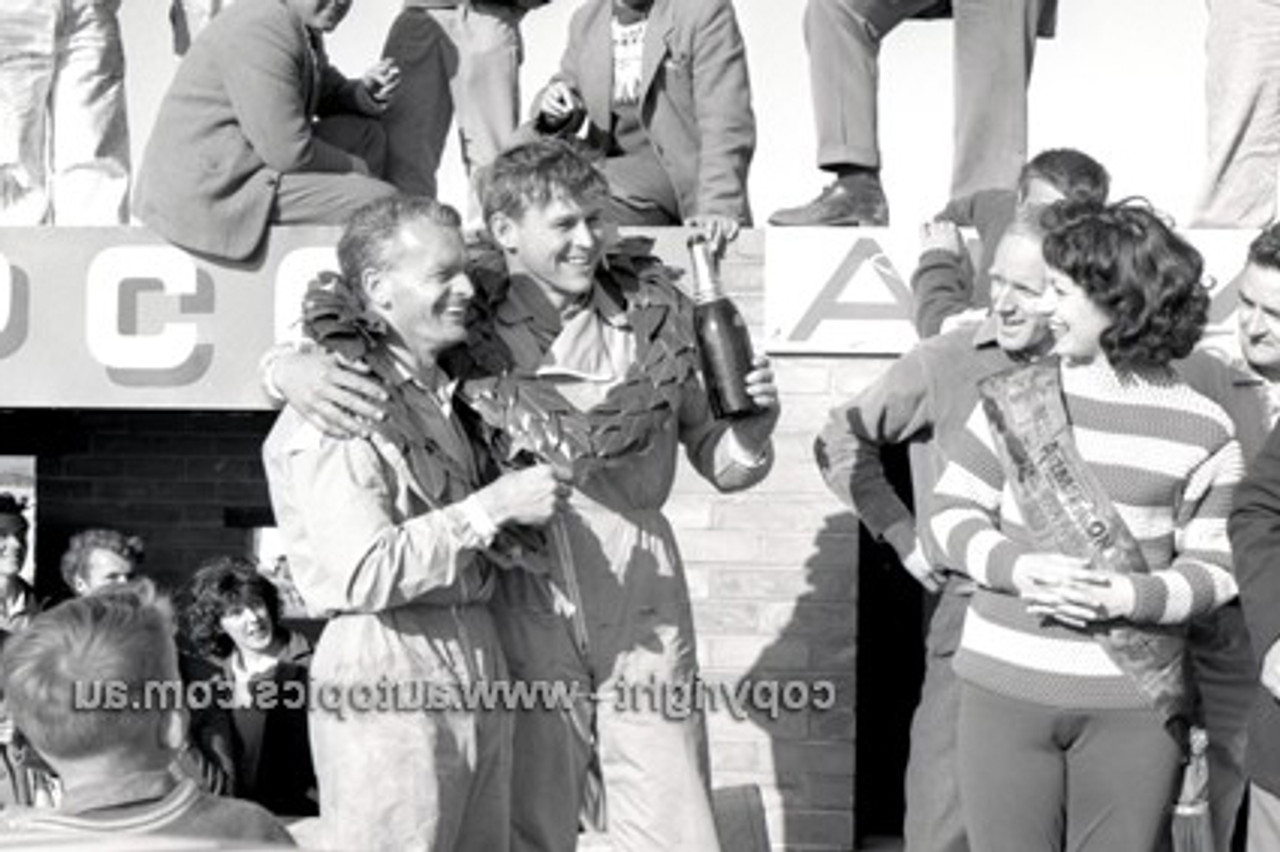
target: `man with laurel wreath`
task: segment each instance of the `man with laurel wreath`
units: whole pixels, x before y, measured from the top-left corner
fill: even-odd
[[[310,733],[325,841],[342,850],[424,850],[486,852],[508,848],[510,827],[511,715],[478,707],[465,696],[507,678],[504,658],[487,602],[494,588],[494,563],[513,527],[543,524],[564,508],[569,486],[545,463],[493,477],[483,448],[475,448],[454,399],[454,385],[436,364],[441,353],[467,337],[466,316],[475,291],[467,274],[458,213],[427,198],[392,197],[364,207],[349,222],[337,247],[341,274],[327,273],[311,286],[303,306],[308,333],[352,357],[360,357],[386,390],[386,416],[368,434],[348,440],[327,436],[292,409],[283,410],[263,448],[273,505],[297,586],[309,608],[328,617],[311,665]]]
[[[771,437],[779,412],[772,371],[762,356],[746,381],[759,413],[733,422],[714,420],[698,375],[690,304],[654,258],[605,254],[603,210],[609,189],[600,174],[567,142],[542,140],[508,150],[481,176],[479,191],[490,232],[503,253],[495,271],[474,270],[482,315],[456,368],[463,372],[462,396],[484,419],[491,450],[501,465],[545,460],[573,473],[569,509],[549,525],[550,572],[502,571],[492,606],[514,679],[565,682],[585,687],[573,708],[522,709],[516,717],[512,850],[573,850],[581,818],[607,831],[616,850],[718,850],[708,791],[704,721],[698,712],[667,719],[660,711],[663,690],[690,688],[698,674],[689,592],[673,530],[661,510],[671,490],[681,443],[697,472],[723,492],[746,488],[764,479],[772,464]],[[376,409],[343,390],[372,390],[330,356],[296,354],[276,358],[271,374],[286,399],[337,429],[363,428],[350,413],[376,415]]]

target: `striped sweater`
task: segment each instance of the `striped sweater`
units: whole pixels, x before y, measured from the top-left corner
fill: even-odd
[[[1151,574],[1134,576],[1136,606],[1130,622],[1141,625],[1177,625],[1220,606],[1236,594],[1226,530],[1233,490],[1242,473],[1242,461],[1229,416],[1217,405],[1168,373],[1151,376],[1120,375],[1101,357],[1090,364],[1061,366],[1064,399],[1076,444],[1141,547]],[[937,485],[932,530],[954,565],[962,566],[979,585],[966,621],[954,668],[963,679],[1007,696],[1058,707],[1088,709],[1144,707],[1148,702],[1089,632],[1029,614],[1011,579],[1017,558],[1036,551],[1006,481],[981,405],[947,447],[949,463]]]

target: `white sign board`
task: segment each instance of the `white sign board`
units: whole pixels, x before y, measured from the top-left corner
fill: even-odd
[[[910,280],[919,256],[919,239],[914,229],[810,228],[787,229],[769,228],[765,237],[765,308],[766,350],[776,354],[803,354],[896,355],[908,351],[919,340],[913,321],[913,303]],[[1210,285],[1214,297],[1203,345],[1233,355],[1238,352],[1235,336],[1236,277],[1245,262],[1249,242],[1257,235],[1254,230],[1199,230],[1183,232],[1205,257],[1206,283]]]

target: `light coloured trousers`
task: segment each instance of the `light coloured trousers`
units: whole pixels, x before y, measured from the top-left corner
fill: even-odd
[[[1247,835],[1247,852],[1272,852],[1280,847],[1280,799],[1256,784],[1250,784],[1249,791],[1250,806]]]
[[[309,709],[309,737],[319,790],[325,848],[350,852],[505,852],[510,846],[512,779],[512,715],[499,705],[487,710],[448,691],[507,679],[491,616],[483,605],[453,607],[409,605],[373,614],[340,615],[327,621],[310,669],[311,685],[318,698]],[[386,693],[382,683],[399,692]]]
[[[450,127],[456,114],[463,164],[468,173],[492,161],[509,142],[518,121],[519,105],[518,73],[523,53],[519,27],[521,11],[480,3],[447,8],[406,7],[392,23],[382,55],[395,59],[401,70],[401,86],[382,120],[388,136],[387,179],[403,192],[436,197],[436,176]]]
[[[1193,224],[1202,227],[1261,227],[1270,223],[1276,212],[1277,170],[1280,166],[1280,0],[1209,0],[1206,79],[1207,159],[1203,185]]]
[[[1040,0],[955,0],[954,92],[955,110],[952,197],[961,197],[983,189],[1013,187],[1027,155],[1027,87],[1032,71]],[[804,24],[810,60],[811,88],[817,125],[819,167],[829,169],[842,165],[880,166],[877,124],[878,57],[880,41],[903,20],[933,4],[933,0],[808,0]]]
[[[124,80],[124,59],[117,17],[119,0],[4,0],[0,20],[0,225],[109,225],[127,222],[130,163]]]
[[[174,52],[182,56],[191,44],[215,16],[231,5],[234,0],[173,0],[170,11],[170,18],[174,31]]]

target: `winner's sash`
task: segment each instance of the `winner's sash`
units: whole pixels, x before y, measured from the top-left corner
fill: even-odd
[[[1049,359],[992,376],[979,383],[981,399],[1009,485],[1034,543],[1040,548],[1090,560],[1093,570],[1112,574],[1149,573],[1149,568],[1137,542],[1077,448],[1064,405],[1058,360]],[[1088,629],[1120,669],[1126,673],[1161,714],[1174,737],[1183,742],[1189,715],[1188,687],[1184,667],[1185,638],[1180,628],[1103,622]]]

